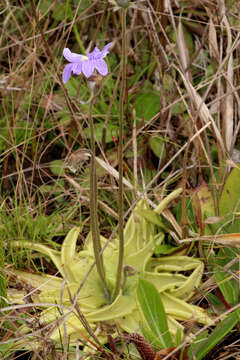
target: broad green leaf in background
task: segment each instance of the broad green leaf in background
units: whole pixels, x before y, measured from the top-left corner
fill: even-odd
[[[225,217],[222,223],[222,225],[229,222],[232,218],[233,222],[229,224],[226,224],[225,229],[229,233],[234,233],[240,232],[240,220],[237,218],[234,219],[233,218],[233,213],[239,212],[240,208],[240,180],[239,182],[240,176],[240,168],[238,166],[232,170],[228,176],[226,181],[220,198],[219,205],[219,216],[223,216]],[[240,164],[236,164],[239,166]]]
[[[239,201],[240,197],[240,184],[239,180],[240,176],[240,169],[237,167],[232,170],[228,176],[226,181],[220,198],[219,205],[219,215],[222,216],[226,215],[231,212],[235,210],[236,212],[236,206],[240,207]]]
[[[171,336],[169,332],[167,320],[163,305],[159,294],[157,290],[154,285],[147,281],[140,278],[137,293],[139,302],[144,315],[149,326],[153,332],[161,341],[165,348],[172,347],[173,345]]]
[[[239,300],[240,291],[239,288],[239,282],[238,278],[234,277],[234,273],[236,273],[239,269],[239,265],[238,260],[230,266],[228,270],[224,271],[224,267],[236,259],[240,256],[240,250],[236,249],[225,248],[221,248],[218,253],[214,260],[217,265],[214,268],[214,273],[215,279],[225,299],[230,306],[233,306],[237,304]]]
[[[154,153],[156,157],[160,158],[164,158],[166,154],[165,148],[164,145],[164,139],[163,137],[158,135],[159,136],[154,136],[150,137],[149,142],[150,147],[153,152]]]
[[[106,143],[113,142],[113,136],[117,137],[118,135],[118,126],[116,126],[113,124],[109,123],[106,129]],[[104,126],[104,122],[100,122],[94,125],[95,132],[95,136],[96,140],[100,142],[102,138],[102,135]],[[87,127],[84,129],[84,133],[90,138],[90,131],[89,127]]]
[[[172,110],[172,115],[176,115],[181,114],[181,115],[186,111],[186,107],[184,103],[179,102],[174,104],[173,103]]]
[[[145,93],[147,94],[142,94],[136,98],[135,108],[136,112],[137,118],[142,119],[146,121],[148,121],[155,115],[160,111],[160,96],[154,93]]]

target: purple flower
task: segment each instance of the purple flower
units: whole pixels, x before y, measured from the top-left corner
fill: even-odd
[[[95,69],[103,76],[106,76],[108,73],[108,68],[106,63],[103,59],[109,52],[108,50],[112,43],[109,43],[104,47],[102,51],[101,51],[96,47],[91,53],[87,54],[87,56],[79,54],[73,53],[67,48],[64,48],[63,55],[69,62],[64,68],[62,76],[63,82],[66,83],[70,79],[71,73],[78,75],[82,73],[88,78],[92,75]]]

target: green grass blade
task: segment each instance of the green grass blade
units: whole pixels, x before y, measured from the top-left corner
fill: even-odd
[[[79,35],[78,29],[76,24],[73,25],[73,30],[77,41],[81,52],[84,56],[86,54],[85,49],[81,40],[80,33]],[[71,8],[70,1],[68,0],[66,6],[66,11],[68,16],[70,17],[71,21],[74,20],[74,16]]]
[[[218,324],[211,334],[211,335],[207,337],[205,341],[202,341],[199,343],[200,338],[196,338],[195,342],[196,344],[197,341],[198,345],[194,346],[194,344],[191,346],[188,352],[188,356],[192,359],[200,360],[204,358],[219,342],[223,340],[226,335],[230,333],[230,332],[233,328],[240,320],[240,310],[238,309],[229,315],[222,321]]]
[[[139,302],[147,322],[154,334],[158,337],[165,348],[172,347],[173,343],[171,336],[169,332],[167,320],[163,305],[159,294],[156,288],[149,282],[145,280],[141,279],[139,281],[137,293]]]

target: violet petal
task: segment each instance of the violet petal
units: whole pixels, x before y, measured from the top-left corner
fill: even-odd
[[[95,56],[101,53],[101,51],[97,48],[99,47],[95,47],[93,51],[90,53],[93,54]]]
[[[103,58],[110,52],[108,50],[109,48],[112,44],[112,42],[111,42],[105,46],[101,52],[101,57]]]
[[[102,76],[106,76],[108,73],[108,67],[105,61],[101,59],[100,59],[95,62],[95,66],[98,71]]]
[[[81,62],[82,60],[82,55],[74,53],[71,52],[70,49],[66,48],[64,48],[63,52],[63,56],[70,62]]]
[[[72,66],[74,66],[70,63],[71,64],[67,64],[64,68],[62,75],[63,84],[64,83],[66,83],[69,79],[71,75],[72,70]]]
[[[80,63],[73,63],[72,66],[72,72],[77,75],[81,74],[82,70],[82,62]]]
[[[89,78],[92,74],[94,70],[94,62],[89,60],[86,60],[82,62],[82,70],[83,74],[87,77],[85,78]]]

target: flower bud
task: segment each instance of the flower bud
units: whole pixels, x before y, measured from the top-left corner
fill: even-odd
[[[96,94],[98,92],[102,85],[103,76],[102,76],[99,74],[93,74],[90,78],[89,76],[87,83],[90,90],[93,94]]]
[[[124,267],[124,274],[127,278],[127,276],[132,276],[136,274],[137,273],[135,269],[132,267],[128,265],[127,265],[125,266]]]

